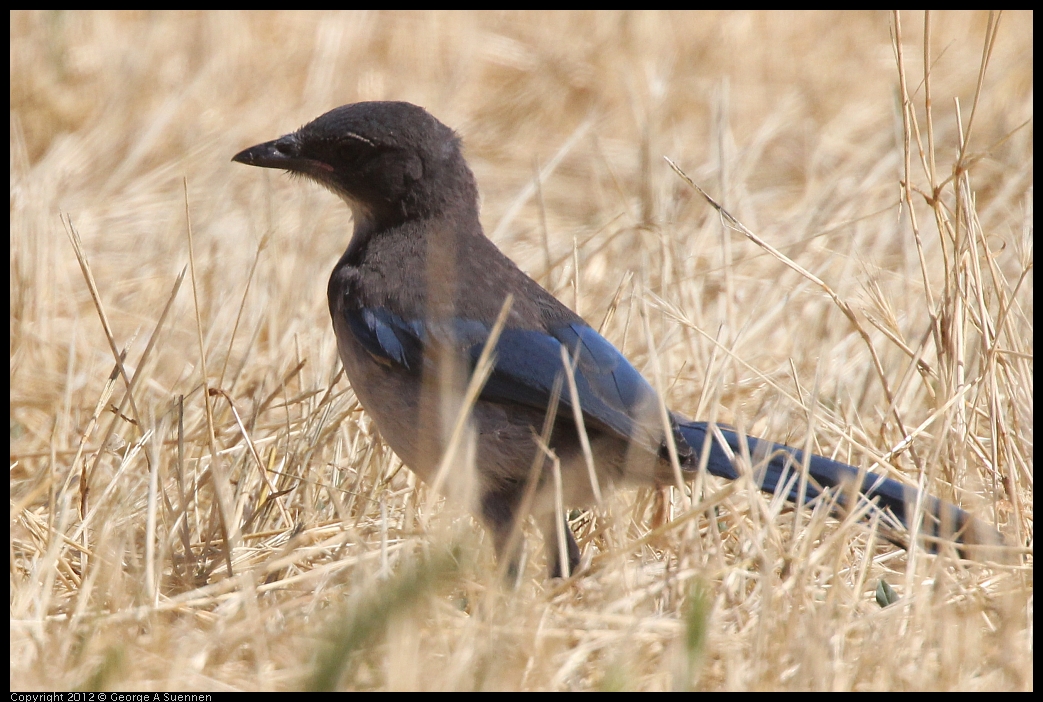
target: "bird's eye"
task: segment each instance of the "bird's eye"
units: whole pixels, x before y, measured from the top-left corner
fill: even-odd
[[[334,159],[343,164],[352,164],[357,162],[371,151],[371,148],[354,140],[344,140],[342,139],[328,144],[325,149],[326,153],[326,158]]]

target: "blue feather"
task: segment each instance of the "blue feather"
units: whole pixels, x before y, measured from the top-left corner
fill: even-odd
[[[533,330],[506,328],[501,333],[496,345],[493,370],[480,396],[483,400],[504,403],[517,403],[538,409],[545,409],[550,402],[556,380],[563,372],[561,349],[563,345],[576,366],[574,373],[578,398],[586,422],[595,428],[607,429],[626,439],[634,436],[639,423],[637,418],[648,407],[654,406],[655,392],[640,374],[613,345],[589,326],[571,322],[546,332]],[[363,308],[346,311],[349,328],[362,346],[371,354],[398,365],[408,372],[419,373],[423,366],[423,349],[432,334],[423,320],[407,321],[384,309]],[[474,320],[454,319],[449,332],[453,337],[449,342],[457,346],[472,365],[476,363],[491,331],[491,326]],[[564,390],[559,399],[564,406],[571,407],[573,398]]]

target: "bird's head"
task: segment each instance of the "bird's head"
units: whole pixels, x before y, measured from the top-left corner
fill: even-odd
[[[278,139],[253,146],[235,155],[231,160],[253,166],[281,169],[310,178],[342,197],[353,210],[357,230],[372,228],[382,229],[405,221],[447,214],[477,216],[477,190],[474,179],[461,153],[459,139],[454,132],[422,108],[406,102],[362,102],[342,106],[328,112],[297,130]]]

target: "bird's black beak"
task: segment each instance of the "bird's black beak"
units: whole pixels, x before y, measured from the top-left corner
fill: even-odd
[[[262,143],[248,148],[233,156],[232,161],[252,166],[290,170],[299,170],[293,166],[301,160],[299,156],[298,140],[294,134],[290,134],[275,140]]]
[[[310,175],[322,179],[334,170],[331,166],[324,162],[301,155],[300,141],[296,133],[292,133],[271,141],[262,143],[248,148],[233,156],[232,161],[258,167],[278,169]]]

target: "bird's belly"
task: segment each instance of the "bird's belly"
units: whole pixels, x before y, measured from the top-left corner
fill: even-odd
[[[375,423],[385,443],[415,472],[424,480],[430,480],[430,474],[437,465],[438,457],[429,455],[422,444],[420,423],[421,385],[415,378],[374,358],[357,342],[346,327],[335,324],[339,354],[347,377],[360,403]]]

